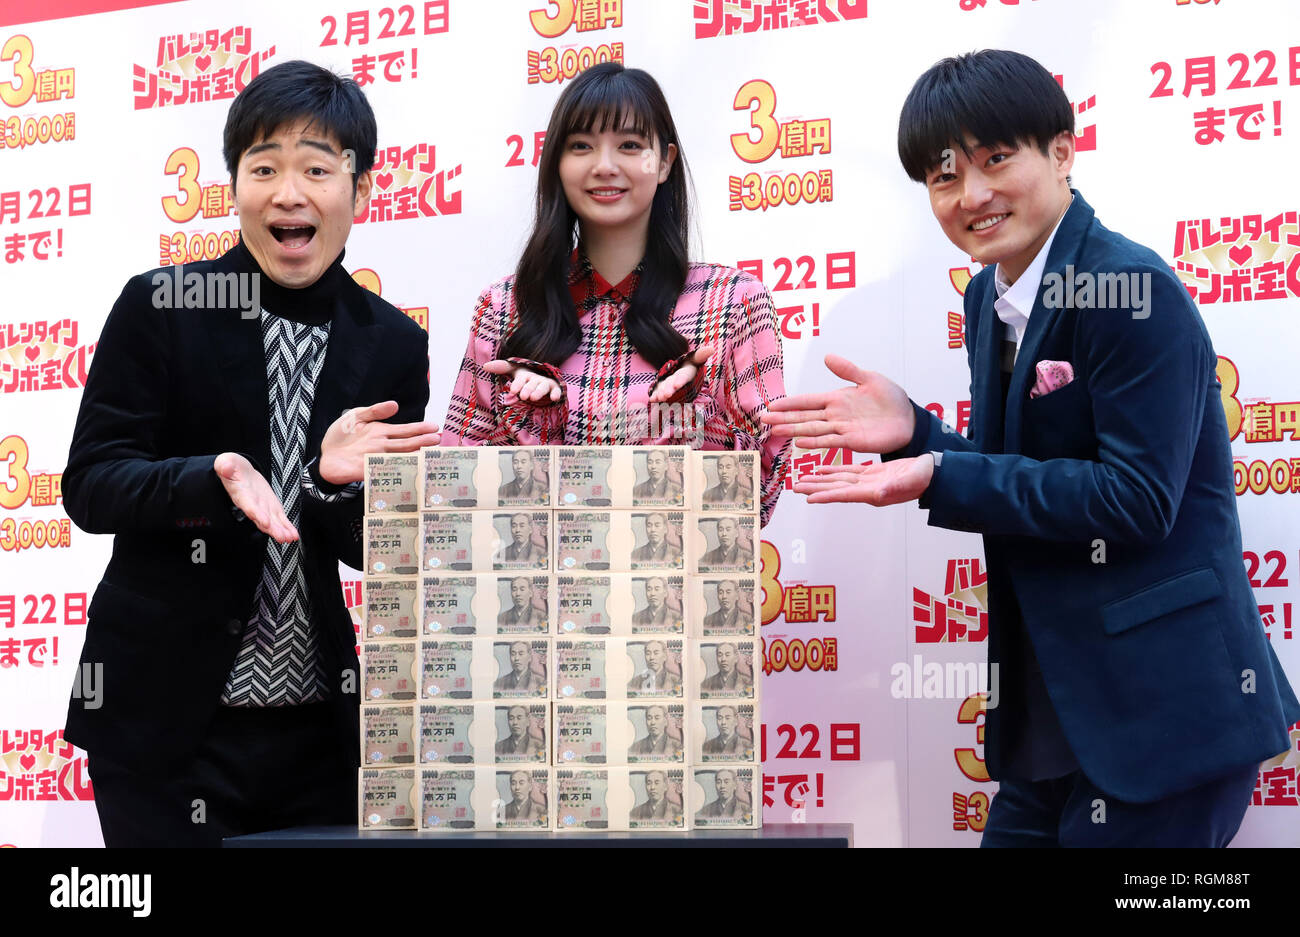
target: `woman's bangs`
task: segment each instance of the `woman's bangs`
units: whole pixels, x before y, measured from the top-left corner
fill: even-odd
[[[564,138],[574,134],[629,130],[649,139],[655,136],[650,103],[624,82],[594,82],[579,93],[572,102],[562,128]]]

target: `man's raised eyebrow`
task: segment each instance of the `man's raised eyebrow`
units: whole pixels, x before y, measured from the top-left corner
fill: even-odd
[[[305,138],[299,138],[297,146],[310,146],[321,150],[332,155],[338,155],[338,151],[333,148],[327,141]]]
[[[337,151],[326,141],[300,138],[296,146],[309,146],[314,147],[332,155],[338,155]],[[281,149],[281,145],[276,142],[267,141],[250,147],[245,153],[244,157],[249,157],[264,151]]]

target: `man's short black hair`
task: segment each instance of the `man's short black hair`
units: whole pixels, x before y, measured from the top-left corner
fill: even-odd
[[[985,50],[940,60],[916,81],[903,106],[898,129],[898,151],[905,171],[914,181],[923,182],[928,172],[943,160],[943,151],[955,145],[972,155],[966,144],[967,134],[981,146],[1036,144],[1045,155],[1052,140],[1063,131],[1075,132],[1074,111],[1062,88],[1045,67],[1025,54],[1004,50]]]
[[[377,144],[377,132],[375,116],[362,90],[353,79],[341,77],[320,66],[301,60],[295,60],[276,65],[254,78],[236,98],[228,113],[223,136],[223,154],[234,185],[239,159],[250,147],[284,127],[305,119],[316,131],[333,136],[344,151],[351,150],[354,193],[360,176],[372,168]]]

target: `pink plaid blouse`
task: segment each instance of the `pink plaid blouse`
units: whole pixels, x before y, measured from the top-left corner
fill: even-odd
[[[715,349],[695,380],[671,405],[649,405],[649,396],[656,383],[676,369],[690,353],[657,370],[636,352],[627,338],[622,319],[638,277],[635,271],[616,287],[607,283],[584,256],[577,256],[569,279],[583,333],[578,350],[558,367],[522,359],[512,361],[558,380],[565,392],[560,401],[545,406],[529,404],[506,392],[509,384],[481,367],[495,358],[502,339],[517,322],[512,276],[502,279],[483,292],[476,303],[469,341],[443,426],[441,445],[687,445],[706,450],[758,450],[761,454],[761,523],[767,524],[783,486],[791,441],[774,437],[758,418],[771,402],[785,396],[780,337],[771,296],[761,282],[744,271],[712,264],[690,264],[686,283],[671,316],[671,325],[687,339],[690,349],[709,344]]]

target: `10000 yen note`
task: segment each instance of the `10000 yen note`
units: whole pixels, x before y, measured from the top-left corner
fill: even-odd
[[[627,786],[630,790],[633,803],[627,815],[627,830],[684,830],[688,828],[689,811],[687,798],[689,793],[686,781],[686,769],[669,765],[645,765],[626,769]]]
[[[515,573],[425,574],[420,580],[423,614],[423,634],[428,637],[447,636],[487,636],[508,634],[529,635],[545,635],[551,632],[552,585],[550,575],[545,573],[519,572]]]
[[[757,644],[752,640],[703,639],[694,643],[697,653],[697,676],[701,677],[696,694],[699,699],[733,698],[754,699],[756,692],[755,686],[758,670]]]
[[[743,514],[720,514],[716,515],[694,515],[694,524],[690,531],[691,553],[696,562],[693,571],[699,574],[753,574],[759,570],[759,555],[758,520],[756,516]]]
[[[366,496],[366,513],[370,515],[393,514],[413,514],[419,511],[419,456],[415,454],[367,454],[366,459],[364,481]]]
[[[626,636],[643,633],[684,633],[686,626],[685,576],[671,574],[637,573],[587,574],[556,576],[556,600],[558,608],[558,633],[562,635],[593,635]]]
[[[366,579],[363,583],[363,606],[364,634],[367,639],[412,639],[418,637],[419,617],[417,610],[418,584],[413,578],[395,578],[391,579]]]
[[[756,785],[760,770],[752,765],[692,767],[693,787],[692,807],[694,811],[693,824],[695,828],[755,828],[761,825],[761,807],[758,800],[761,794]]]
[[[414,705],[363,705],[361,714],[362,732],[362,763],[368,766],[397,765],[409,765],[415,763]]]
[[[546,699],[551,662],[551,639],[498,636],[493,638],[448,639],[426,638],[420,641],[421,698],[431,700]]]
[[[757,452],[698,452],[692,460],[692,490],[694,497],[690,506],[692,510],[705,513],[753,514],[758,512],[761,505],[756,494],[759,490],[759,456]]]
[[[573,572],[631,572],[640,570],[683,573],[687,567],[684,519],[682,511],[645,510],[641,511],[612,510],[608,511],[558,511],[555,518],[557,544],[556,571],[561,574]]]
[[[693,637],[753,637],[757,636],[762,608],[758,577],[751,575],[704,575],[689,577],[687,605],[689,609],[690,631]]]
[[[417,825],[417,801],[418,793],[416,768],[361,768],[358,788],[360,829],[415,829]]]
[[[688,506],[687,490],[689,482],[686,464],[689,450],[684,447],[590,447],[562,448],[558,449],[559,481],[556,507],[563,509],[603,508],[628,509],[649,507],[682,509]]]
[[[486,813],[477,808],[475,800],[487,800],[489,805],[494,794],[494,772],[492,768],[457,768],[424,769],[420,775],[421,811],[420,829],[431,832],[453,832],[493,829],[490,807]],[[483,793],[476,799],[476,791]]]
[[[719,700],[708,702],[695,702],[691,704],[691,716],[692,762],[696,764],[725,763],[755,763],[759,749],[755,742],[755,731],[758,724],[756,705],[747,702]]]
[[[477,830],[522,831],[549,830],[551,822],[550,805],[553,797],[551,768],[512,768],[475,766],[464,768],[424,768],[420,773],[421,829],[430,832],[456,832]]]
[[[553,799],[551,768],[520,768],[498,769],[495,774],[496,797],[492,807],[496,830],[545,830],[551,827],[551,806]]]
[[[491,764],[493,760],[491,753],[491,703],[420,703],[417,709],[417,725],[420,759],[422,764],[445,765]]]
[[[429,448],[422,450],[423,508],[427,510],[487,509],[504,507],[553,508],[553,491],[552,450],[547,447],[473,447],[460,448]]]
[[[580,769],[557,768],[555,774],[557,832],[575,832],[611,829],[609,794],[609,769],[584,768]]]
[[[393,702],[413,702],[417,695],[417,684],[415,678],[415,667],[417,648],[415,642],[362,642],[362,693],[365,700],[372,703]]]
[[[365,517],[365,572],[370,575],[393,576],[408,576],[418,574],[421,554],[420,521],[418,517],[391,515]]]

